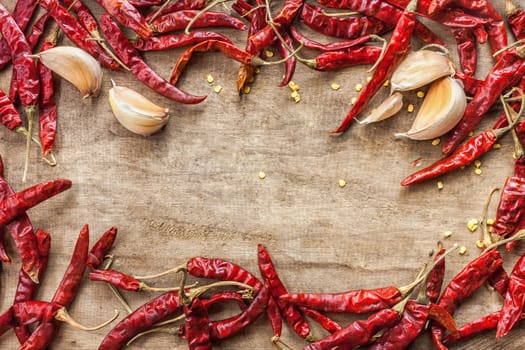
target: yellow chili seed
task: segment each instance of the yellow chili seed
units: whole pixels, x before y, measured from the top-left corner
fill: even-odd
[[[371,76],[368,76],[366,79],[367,82],[370,82],[372,78]]]
[[[438,190],[442,190],[444,187],[444,183],[442,181],[438,181],[437,184],[437,186]]]
[[[341,179],[338,181],[339,187],[340,187],[342,188],[346,186],[346,184],[347,184],[345,180]]]
[[[361,84],[356,84],[356,85],[355,87],[357,92],[359,92],[363,89],[363,85]]]
[[[476,168],[474,171],[474,172],[476,175],[480,175],[482,174],[482,170],[480,168]]]
[[[476,168],[480,168],[481,164],[481,161],[480,160],[476,160],[474,161],[474,165]]]
[[[297,91],[292,91],[290,95],[293,99],[294,98],[300,95],[299,94]]]
[[[268,58],[270,58],[274,56],[274,52],[270,50],[266,50],[265,52],[265,56]]]
[[[294,97],[294,99],[295,103],[296,103],[300,102],[301,98],[301,97],[298,93],[298,95]]]
[[[255,72],[255,74],[259,74],[261,72],[261,68],[260,67],[256,67]]]
[[[460,255],[464,255],[467,251],[467,247],[465,246],[461,246],[459,249],[459,253]]]
[[[479,221],[476,219],[470,219],[467,224],[467,228],[472,232],[476,231],[478,227]]]
[[[443,237],[446,238],[450,238],[452,236],[452,232],[451,231],[447,231],[443,233]]]
[[[355,98],[354,96],[351,100],[351,104],[354,105],[357,100],[356,96]]]
[[[418,91],[416,95],[417,95],[418,98],[423,98],[425,96],[425,92],[423,91]]]
[[[486,221],[487,225],[493,225],[495,222],[495,220],[493,219],[487,219]]]
[[[208,74],[206,78],[208,83],[210,83],[210,84],[214,82],[214,79],[212,75],[210,74]]]
[[[435,146],[439,145],[440,143],[440,138],[434,138],[436,139],[432,140],[432,145]]]
[[[388,87],[390,85],[390,81],[388,80],[386,80],[383,85],[384,87]]]
[[[250,86],[245,86],[243,89],[243,93],[245,94],[249,94],[251,90]]]
[[[338,90],[340,89],[340,85],[336,83],[332,83],[331,85],[331,89],[334,90]]]
[[[409,104],[407,107],[407,112],[412,113],[414,110],[414,106],[413,104]]]
[[[214,87],[214,91],[218,94],[219,93],[222,91],[222,86],[220,85],[218,85]]]
[[[264,179],[266,178],[266,174],[262,171],[261,170],[258,174],[259,179]]]
[[[484,249],[485,247],[485,245],[482,240],[478,240],[477,242],[476,240],[476,246],[480,249]]]
[[[498,149],[501,149],[501,144],[497,143],[496,143],[491,147],[496,150]]]

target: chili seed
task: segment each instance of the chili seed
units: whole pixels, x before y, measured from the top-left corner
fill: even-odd
[[[444,183],[442,181],[438,181],[437,183],[437,187],[440,191],[441,190],[444,188]]]
[[[439,145],[440,143],[440,138],[435,138],[437,139],[432,140],[432,145],[435,146]]]
[[[494,144],[492,148],[496,150],[501,148],[501,144],[497,143],[495,144]]]
[[[273,52],[270,50],[266,50],[265,52],[265,56],[268,58],[270,58],[274,56],[274,52]]]
[[[259,67],[258,66],[255,70],[255,73],[258,74],[261,72],[261,68]]]
[[[252,89],[248,86],[245,86],[243,89],[243,93],[245,94],[249,94],[251,90]]]
[[[390,85],[390,81],[388,80],[386,80],[383,85],[384,87],[388,87]]]
[[[368,76],[366,79],[367,82],[370,82],[372,78],[371,76]]]
[[[336,83],[332,83],[331,85],[331,89],[334,90],[338,90],[340,89],[340,85]]]
[[[477,175],[481,175],[482,171],[480,168],[476,168],[474,171],[475,174]]]
[[[485,246],[482,240],[478,240],[477,242],[476,240],[476,246],[480,249],[484,249],[485,247]]]
[[[470,219],[467,224],[467,228],[472,232],[476,231],[479,223],[477,219]]]
[[[214,82],[214,79],[212,75],[210,74],[208,74],[206,80],[207,78],[207,82],[210,83],[210,84]]]
[[[222,86],[220,85],[218,85],[214,87],[214,91],[218,94],[219,93],[222,91]]]
[[[493,225],[495,222],[495,220],[493,219],[487,219],[486,221],[487,225]]]
[[[259,180],[260,179],[265,179],[266,177],[266,176],[265,172],[261,171],[258,173]]]
[[[407,107],[407,112],[412,113],[414,110],[414,106],[413,104],[409,104]]]
[[[425,92],[423,91],[418,91],[416,95],[417,95],[418,98],[423,98],[425,96]]]
[[[360,92],[362,90],[363,86],[362,84],[356,84],[356,85],[355,87],[357,92]]]
[[[293,98],[295,102],[296,103],[297,103],[301,100],[301,96],[299,94]]]
[[[451,231],[447,231],[443,233],[443,237],[446,238],[450,238],[452,236],[452,232]]]
[[[342,188],[346,186],[346,184],[347,184],[345,180],[341,179],[338,181],[339,187],[340,187]]]
[[[467,247],[465,246],[461,246],[459,249],[459,253],[460,255],[464,255],[467,251]]]
[[[351,100],[351,104],[354,105],[357,100],[356,96],[355,98],[354,96]]]
[[[474,165],[476,168],[480,168],[481,164],[481,161],[480,160],[476,160],[474,161]]]

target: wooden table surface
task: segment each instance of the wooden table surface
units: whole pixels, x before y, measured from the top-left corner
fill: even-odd
[[[277,87],[282,75],[282,65],[263,67],[249,94],[239,97],[235,87],[238,64],[217,53],[196,56],[178,86],[188,92],[209,97],[199,105],[184,105],[163,98],[136,81],[130,74],[105,70],[102,94],[97,98],[81,99],[79,94],[67,81],[61,81],[57,96],[59,120],[55,154],[59,165],[50,168],[40,158],[38,149],[33,146],[27,184],[21,183],[25,143],[20,135],[1,129],[0,153],[5,163],[5,176],[15,189],[58,177],[71,179],[74,187],[28,211],[35,228],[40,227],[53,234],[49,265],[37,298],[49,301],[63,274],[82,224],[89,224],[92,243],[113,224],[119,228],[113,268],[132,274],[151,274],[182,264],[191,256],[220,257],[239,264],[258,274],[256,250],[258,242],[266,245],[286,286],[291,291],[334,292],[391,285],[402,286],[411,282],[441,239],[447,248],[456,243],[467,248],[465,256],[454,252],[447,260],[446,282],[481,251],[474,245],[482,233],[467,230],[467,220],[480,217],[489,190],[501,186],[513,170],[513,148],[510,136],[501,139],[502,148],[481,158],[482,175],[476,175],[472,165],[441,178],[445,186],[439,191],[434,181],[404,189],[398,182],[417,169],[412,162],[420,157],[424,167],[440,157],[440,149],[429,141],[419,142],[395,138],[393,133],[407,131],[416,113],[403,113],[379,124],[363,126],[356,123],[341,137],[331,137],[327,132],[337,126],[349,108],[349,100],[356,95],[355,84],[366,82],[368,66],[323,73],[298,65],[294,80],[300,86],[301,101],[294,104],[288,87]],[[111,80],[139,91],[158,104],[170,108],[171,119],[163,131],[146,139],[126,131],[111,113],[107,95]],[[83,324],[96,324],[112,316],[114,309],[126,313],[106,285],[89,281],[86,276],[70,312]],[[213,347],[219,349],[271,349],[271,331],[266,315],[237,336]],[[455,316],[459,325],[501,307],[502,297],[483,287],[458,310]],[[55,349],[95,349],[110,328],[88,333],[63,325],[51,347]],[[522,349],[525,345],[523,323],[503,339],[496,341],[492,331],[450,349]],[[2,265],[0,297],[3,311],[11,304],[20,263],[10,239],[6,245],[14,262]],[[129,349],[185,349],[185,341],[169,334],[154,334],[137,340]],[[146,61],[166,78],[181,50],[145,54]],[[485,45],[480,46],[479,77],[483,77],[493,62]],[[150,298],[151,294],[123,293],[134,309]],[[286,327],[282,338],[297,350],[306,344]],[[0,338],[0,348],[16,349],[17,340],[11,331]],[[521,247],[510,253],[503,253],[507,271],[525,250]],[[431,24],[450,46],[453,59],[457,61],[454,43],[443,27]],[[220,29],[243,48],[246,33]],[[432,347],[427,333],[417,339],[411,349],[427,349]],[[171,286],[180,283],[177,275],[158,280],[154,286]],[[9,89],[10,67],[0,73],[0,89]],[[489,115],[478,130],[490,127],[500,108]],[[408,93],[404,103],[422,104],[414,93]],[[389,92],[384,88],[371,104],[376,106]],[[489,207],[489,217],[496,215],[497,195]],[[93,1],[86,2],[98,15],[101,8]],[[343,324],[357,318],[334,315]],[[502,14],[504,1],[493,1]],[[340,83],[341,89],[333,91],[330,83]],[[11,10],[15,0],[2,1]],[[211,85],[205,79],[209,73],[215,78]],[[453,233],[449,239],[442,237],[445,230]],[[224,87],[220,93],[213,92],[216,85]],[[338,185],[340,179],[348,183],[343,188]],[[326,334],[316,326],[315,334]],[[263,180],[258,177],[261,171],[267,175]]]

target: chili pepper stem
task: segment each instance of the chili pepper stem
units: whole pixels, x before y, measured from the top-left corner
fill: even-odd
[[[140,333],[136,335],[132,338],[126,343],[126,346],[129,346],[135,341],[139,338],[145,335],[158,332],[161,333],[166,333],[172,335],[177,335],[178,333],[178,327],[155,327]]]
[[[488,209],[491,199],[493,195],[496,191],[499,191],[499,188],[493,188],[489,193],[485,201],[482,212],[481,221],[482,240],[484,248],[485,247],[489,246],[493,243],[494,243],[492,238],[489,232],[487,224],[487,217]]]
[[[367,72],[371,72],[374,71],[377,66],[381,61],[384,57],[388,44],[388,42],[384,39],[380,37],[378,37],[382,39],[383,43],[383,45],[381,53],[379,57],[371,68],[367,70]]]
[[[67,323],[72,326],[81,330],[88,331],[94,331],[102,328],[106,326],[115,320],[119,315],[118,310],[115,310],[115,315],[110,319],[99,325],[92,327],[87,327],[78,323],[77,321],[73,320],[64,307],[58,309],[54,319]]]
[[[491,250],[509,242],[520,240],[525,238],[525,229],[521,229],[523,230],[518,231],[514,236],[504,239],[498,241],[494,243],[493,243],[487,247],[485,249],[482,253],[483,254]]]
[[[521,45],[525,43],[525,39],[520,39],[505,47],[493,53],[492,55],[494,58],[501,54],[502,53],[511,49],[515,47],[518,47],[517,52],[520,57],[523,57],[524,53],[525,47],[519,45]]]
[[[271,339],[271,341],[274,347],[278,350],[282,350],[282,348],[278,345],[280,344],[284,346],[286,348],[290,350],[295,350],[292,347],[283,341],[281,339],[279,336],[273,336]]]
[[[109,284],[107,284],[109,288],[129,314],[133,312],[129,304],[124,297],[116,287],[108,283]],[[113,261],[113,257],[112,255],[108,255],[102,267],[103,270],[107,270],[111,265]]]
[[[105,40],[103,39],[98,31],[95,30],[90,32],[90,35],[93,37],[86,40],[91,40],[95,41],[107,52],[110,57],[114,60],[125,70],[129,72],[131,69],[120,60],[117,55],[114,54],[114,53],[105,42]]]
[[[191,28],[198,18],[202,16],[202,14],[211,9],[217,5],[231,0],[214,0],[214,1],[210,3],[206,6],[190,20],[186,27],[184,31],[185,34],[190,34],[190,28]]]
[[[26,146],[26,150],[24,167],[22,179],[22,182],[25,183],[27,179],[27,176],[30,159],[30,149],[32,138],[32,134],[35,112],[36,114],[36,110],[35,106],[27,106],[25,109],[27,118],[28,128],[27,126]]]
[[[52,159],[48,159],[46,158],[48,157],[44,156],[42,158],[48,165],[52,166],[52,167],[57,165],[57,162],[55,157],[53,153],[52,152],[47,155]],[[21,126],[17,128],[16,127],[15,131],[20,134],[26,137],[30,134],[29,133],[28,130],[23,126]],[[32,136],[30,139],[42,149],[42,145],[39,140]]]
[[[337,17],[348,16],[352,16],[359,15],[359,12],[355,11],[345,12],[338,12],[334,13],[332,12],[328,12],[324,9],[320,12],[324,15],[330,17]]]
[[[516,113],[512,108],[509,108],[508,102],[506,102],[502,95],[500,98],[503,105],[506,117],[509,124],[513,123],[514,119],[519,119],[523,112],[525,107],[525,95],[523,95],[523,91],[519,88],[515,87],[508,93],[511,94],[515,91],[518,91],[519,95],[519,101],[521,102],[520,106],[520,110]],[[513,127],[511,131],[513,137],[515,152],[515,157],[520,158],[524,156],[524,151],[521,143],[515,129]]]
[[[162,12],[171,2],[173,0],[165,0],[163,4],[158,8],[154,14],[153,14],[148,22],[148,24],[151,24]]]
[[[164,288],[152,287],[148,285],[143,282],[139,282],[139,289],[140,291],[149,292],[163,292],[176,291],[180,290],[181,287],[177,286],[178,287],[166,287]],[[198,285],[198,281],[194,283],[189,285],[185,285],[184,288],[192,288]]]
[[[180,271],[185,268],[186,265],[181,265],[167,270],[166,270],[157,274],[152,275],[148,275],[140,276],[134,275],[133,277],[140,280],[144,280],[153,279],[167,275],[167,274],[176,273]]]

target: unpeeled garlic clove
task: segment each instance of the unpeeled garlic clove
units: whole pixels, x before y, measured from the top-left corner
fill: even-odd
[[[155,104],[142,95],[131,89],[121,86],[117,86],[112,79],[113,86],[109,91],[109,101],[113,112],[118,121],[127,129],[131,132],[145,136],[148,136],[160,130],[169,121],[169,109],[161,107]]]
[[[96,59],[80,48],[69,46],[58,46],[41,52],[37,55],[42,63],[52,71],[71,83],[79,90],[83,98],[91,96],[95,97],[99,95],[101,90],[103,74],[100,64]]]
[[[376,108],[363,120],[358,123],[363,124],[368,124],[384,120],[391,117],[400,111],[403,105],[403,97],[401,93],[395,92],[386,99]]]
[[[432,83],[418,112],[411,128],[406,133],[396,134],[399,137],[407,137],[414,140],[427,140],[436,138],[450,131],[459,121],[463,115],[467,104],[465,94],[461,85],[457,80],[450,77],[445,77]]]
[[[445,76],[453,76],[455,71],[453,63],[444,53],[426,49],[422,49],[411,53],[403,60],[394,72],[390,80],[392,92],[397,91],[407,91],[419,88]]]

